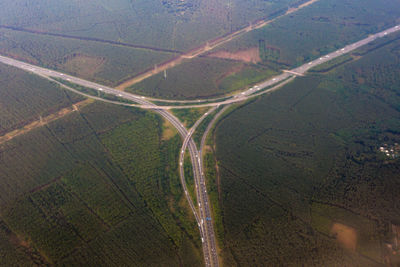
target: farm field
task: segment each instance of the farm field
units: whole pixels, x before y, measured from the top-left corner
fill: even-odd
[[[337,1],[325,0],[318,1],[307,7],[280,18],[268,25],[244,34],[208,52],[199,58],[188,60],[179,65],[144,80],[130,87],[127,91],[160,98],[179,99],[188,99],[214,97],[221,96],[245,88],[270,77],[282,70],[297,66],[341,47],[347,44],[366,37],[369,33],[373,33],[393,25],[398,22],[400,9],[397,0],[385,0],[385,5],[371,0],[366,3],[356,1],[350,2],[343,0]]]
[[[277,72],[274,68],[267,66],[259,66],[255,64],[223,59],[202,57],[193,59],[161,73],[157,74],[138,83],[127,89],[128,92],[137,93],[157,98],[174,99],[192,99],[222,96],[225,94],[239,90],[277,74]]]
[[[94,38],[117,41],[130,44],[170,49],[185,50],[196,47],[201,43],[207,40],[212,39],[243,27],[253,21],[271,16],[283,9],[285,10],[291,5],[303,2],[298,0],[268,1],[258,0],[253,1],[227,0],[218,1],[212,0],[201,1],[197,0],[154,0],[150,1],[144,0],[135,1],[121,0],[111,2],[100,0],[85,2],[74,2],[63,0],[55,2],[49,1],[38,3],[32,3],[26,0],[15,1],[5,0],[0,5],[0,25],[4,25],[33,30],[88,38]]]
[[[278,64],[285,68],[297,66],[355,41],[366,37],[368,34],[377,32],[393,25],[399,22],[399,16],[400,8],[398,0],[386,0],[377,2],[373,0],[362,1],[330,0],[325,0],[316,2],[306,8],[297,11],[291,15],[282,17],[264,27],[245,34],[238,38],[216,49],[213,53],[219,52],[232,53],[258,48],[260,57],[263,63],[273,63]]]
[[[297,79],[271,95],[262,97],[234,110],[219,123],[213,135],[215,154],[208,154],[205,160],[209,181],[208,185],[216,216],[216,230],[225,266],[247,265],[324,266],[378,266],[386,263],[399,261],[392,246],[393,234],[400,220],[398,207],[400,179],[400,166],[399,157],[400,129],[399,86],[400,42],[396,40],[382,46],[358,51],[359,57],[355,60],[341,65],[323,74],[312,74]],[[218,164],[215,171],[215,159]]]
[[[90,41],[69,39],[65,38],[20,32],[0,28],[0,54],[8,56],[27,62],[67,73],[72,75],[91,80],[108,85],[113,86],[154,66],[154,64],[167,60],[175,56],[175,54],[171,53],[156,51],[152,51]]]
[[[13,130],[21,127],[33,121],[69,106],[84,99],[79,96],[60,89],[59,86],[41,78],[2,64],[0,64],[0,136]]]
[[[152,113],[135,109],[94,102],[73,113],[0,144],[0,246],[8,257],[2,257],[0,263],[7,266],[41,264],[68,265],[106,265],[110,266],[135,265],[161,265],[165,264],[198,266],[202,264],[201,244],[194,219],[183,196],[178,174],[178,155],[182,140],[177,134],[163,138],[163,120]]]
[[[133,0],[52,1],[4,0],[0,2],[0,55],[13,58],[99,83],[80,82],[72,77],[16,62],[11,62],[26,72],[0,63],[0,266],[210,266],[254,266],[398,266],[400,258],[400,33],[389,34],[356,50],[311,69],[305,76],[296,76],[278,90],[276,85],[253,87],[258,83],[299,65],[381,30],[400,23],[400,0]],[[191,128],[206,111],[214,114],[224,111],[199,152],[201,138],[213,116],[206,117],[193,134]],[[180,161],[182,142],[187,130],[198,147],[186,150],[184,162]],[[89,95],[103,98],[107,103],[84,97],[62,88],[61,83]],[[178,105],[174,108],[150,106],[144,96],[176,100],[168,101],[154,100],[154,105]],[[212,107],[180,109],[188,101],[189,102],[216,105]],[[188,192],[183,192],[179,171],[182,167]],[[220,99],[240,101],[227,107],[220,104]],[[184,193],[194,199],[194,215]],[[143,96],[131,96],[106,86]],[[143,102],[142,110],[128,105]],[[237,92],[252,87],[249,92]]]

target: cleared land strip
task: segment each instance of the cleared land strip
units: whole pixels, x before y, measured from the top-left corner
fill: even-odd
[[[41,118],[26,125],[21,128],[9,132],[2,136],[0,136],[0,144],[2,144],[6,142],[11,140],[16,137],[26,133],[32,131],[32,130],[45,125],[51,122],[66,116],[67,115],[73,112],[77,111],[82,107],[92,102],[92,100],[91,99],[87,99],[80,102],[76,103],[69,107],[60,110],[45,117]]]
[[[120,97],[138,103],[140,107],[152,109],[173,124],[181,135],[184,140],[189,133],[187,130],[175,116],[165,110],[171,107],[166,107],[158,106],[149,102],[150,98],[119,91],[115,89],[51,70],[39,67],[6,57],[0,56],[0,62],[13,66],[38,75],[51,80],[51,77],[61,78],[71,82]],[[189,152],[191,156],[195,182],[200,189],[199,208],[199,217],[203,220],[204,224],[201,234],[204,239],[203,248],[206,266],[218,266],[218,256],[215,243],[215,237],[211,215],[211,211],[205,184],[203,171],[200,156],[192,137],[190,137],[188,145]],[[377,39],[400,30],[400,25],[398,25],[378,33],[329,54],[316,60],[303,65],[293,70],[294,72],[303,74],[312,68],[356,49]],[[231,102],[239,102],[271,91],[273,86],[278,86],[282,83],[294,78],[295,75],[288,73],[284,73],[257,85],[234,96]],[[100,100],[106,102],[111,102],[115,104],[133,106],[130,104],[110,101],[97,97],[86,95],[88,97]],[[75,92],[77,91],[67,86],[63,85],[61,86]],[[212,103],[207,105],[212,106],[219,105],[222,103]]]
[[[260,83],[246,90],[233,95],[228,100],[226,97],[222,98],[183,101],[171,100],[167,101],[172,104],[168,106],[161,106],[148,101],[165,102],[161,99],[151,98],[120,91],[113,88],[52,70],[30,64],[4,56],[0,56],[0,62],[38,75],[57,83],[70,90],[76,93],[84,95],[88,97],[100,100],[101,98],[85,94],[67,86],[63,85],[51,78],[62,79],[75,84],[86,87],[105,93],[136,102],[137,104],[118,103],[121,105],[133,106],[150,109],[160,110],[190,108],[197,107],[216,106],[238,102],[263,94],[268,93],[279,88],[285,83],[296,76],[295,74],[286,72]],[[369,36],[361,40],[330,53],[315,60],[304,64],[289,71],[299,74],[304,74],[310,69],[355,50],[363,46],[380,38],[383,38],[393,33],[400,31],[400,24]],[[171,101],[181,104],[189,104],[187,105],[177,105],[170,102]],[[102,101],[107,101],[113,103],[117,103],[114,101],[109,101],[103,98]]]
[[[221,37],[208,41],[204,44],[197,48],[191,50],[179,56],[165,62],[157,65],[153,68],[140,74],[137,76],[122,83],[115,88],[119,90],[124,90],[129,87],[161,72],[168,69],[176,66],[182,63],[183,61],[192,59],[197,57],[203,54],[236,38],[243,34],[265,26],[278,19],[310,5],[320,0],[311,0],[294,7],[290,8],[283,14],[276,17],[272,19],[264,19],[256,21],[245,27],[236,31]]]
[[[155,47],[141,45],[137,45],[133,44],[110,40],[88,37],[83,37],[71,35],[61,34],[49,32],[35,30],[18,27],[5,25],[0,25],[0,28],[16,31],[42,35],[72,39],[78,40],[98,42],[103,43],[127,47],[138,49],[148,50],[153,51],[159,52],[174,53],[180,54],[183,52],[177,50],[167,49]]]

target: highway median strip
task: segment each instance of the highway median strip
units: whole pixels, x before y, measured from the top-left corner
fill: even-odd
[[[51,79],[63,84],[76,90],[84,94],[104,99],[110,101],[116,102],[120,102],[126,104],[136,104],[135,102],[128,100],[127,99],[103,92],[100,90],[96,90],[92,88],[85,87],[74,83],[72,83],[63,79],[54,77],[50,77]]]

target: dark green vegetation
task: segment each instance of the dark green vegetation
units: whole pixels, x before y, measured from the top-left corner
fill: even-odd
[[[364,38],[369,34],[394,25],[400,14],[400,6],[397,0],[384,0],[384,2],[378,2],[374,0],[361,1],[333,0],[323,0],[278,19],[269,25],[245,34],[208,53],[203,57],[194,59],[168,70],[165,78],[164,72],[146,79],[128,89],[129,91],[160,98],[190,99],[197,98],[217,97],[243,88],[266,79],[279,72],[279,70],[297,66],[350,43]],[[227,59],[211,57],[224,52],[230,53],[218,55]],[[247,59],[252,58],[256,61],[242,62]],[[254,55],[254,49],[258,50],[258,55]]]
[[[172,113],[183,123],[187,129],[190,129],[203,114],[207,111],[207,107],[205,108],[200,108],[180,109],[172,109]]]
[[[80,96],[72,94],[60,89],[59,85],[55,85],[48,81],[38,77],[5,65],[0,64],[0,136],[15,129],[20,128],[27,124],[40,118],[48,115],[63,108],[70,106],[74,103],[84,99]]]
[[[318,72],[324,73],[322,72],[327,72],[341,65],[349,62],[353,60],[355,58],[351,55],[353,54],[345,54],[345,55],[338,57],[327,62],[317,66],[311,69],[310,72],[315,72],[320,73]]]
[[[398,41],[400,38],[400,33],[395,33],[382,38],[380,38],[350,53],[339,57],[317,66],[311,69],[310,72],[327,72],[334,69],[339,66],[354,60],[356,60],[360,57],[365,55],[375,50],[394,42]]]
[[[155,51],[151,51],[89,41],[38,35],[30,33],[18,32],[6,29],[0,29],[0,53],[4,55],[35,64],[52,69],[58,70],[69,74],[109,85],[116,85],[124,80],[140,73],[147,69],[152,68],[157,63],[172,58],[175,54]]]
[[[200,148],[201,142],[203,135],[209,124],[210,123],[217,112],[218,111],[213,111],[215,112],[210,113],[198,126],[192,136],[193,139],[198,147]]]
[[[252,1],[234,0],[223,0],[219,1],[211,0],[134,0],[103,1],[99,0],[79,2],[64,0],[36,3],[26,0],[5,0],[0,3],[0,24],[22,28],[86,38],[96,38],[104,40],[111,40],[131,44],[172,49],[184,50],[198,46],[202,42],[230,32],[247,25],[251,21],[271,16],[281,9],[286,10],[288,5],[302,1],[294,0],[269,1],[259,0]]]
[[[113,266],[136,265],[146,266],[167,264],[173,266],[182,265],[194,266],[202,264],[201,244],[198,231],[181,189],[178,172],[178,155],[182,141],[177,134],[166,140],[162,139],[162,118],[151,113],[130,108],[94,102],[64,117],[37,128],[0,145],[0,244],[1,252],[0,266],[13,266],[42,264],[94,266],[99,265]],[[42,114],[64,105],[80,97],[70,96],[55,87],[48,81],[2,67],[0,73],[13,87],[2,87],[3,96],[0,102],[10,112],[2,114],[5,119],[18,122],[28,120],[30,114]],[[19,102],[9,97],[18,97],[22,102],[17,105],[9,105],[6,101]],[[29,82],[33,87],[28,86],[23,82]],[[28,98],[35,100],[32,105]],[[13,78],[15,83],[9,82]]]
[[[292,266],[371,266],[382,265],[392,253],[385,244],[393,242],[390,224],[398,225],[400,220],[399,213],[400,163],[399,158],[388,157],[379,150],[381,146],[400,143],[400,42],[396,41],[369,52],[357,60],[340,66],[323,75],[315,74],[297,79],[276,92],[235,110],[219,124],[215,132],[218,171],[213,170],[214,160],[210,155],[205,161],[208,168],[210,196],[222,218],[216,217],[216,227],[225,266],[243,265]],[[343,239],[340,229],[348,231]]]
[[[290,66],[296,66],[320,56],[345,45],[361,39],[372,33],[394,25],[396,21],[398,22],[400,7],[398,0],[389,0],[377,1],[373,0],[359,1],[335,0],[323,0],[315,3],[288,16],[280,18],[266,27],[250,32],[217,49],[233,52],[240,50],[244,50],[250,47],[258,47],[260,51],[260,56],[264,63],[273,63],[281,65],[281,67],[286,68]]]
[[[190,196],[194,204],[198,203],[197,202],[197,198],[194,181],[193,173],[193,169],[190,157],[188,150],[185,151],[184,169],[184,173],[186,185]]]
[[[272,76],[277,73],[274,69],[268,66],[259,66],[254,64],[244,63],[236,61],[221,59],[200,57],[181,64],[166,71],[166,73],[160,73],[128,88],[129,92],[139,93],[153,97],[160,98],[183,99],[191,99],[217,97],[243,88]]]

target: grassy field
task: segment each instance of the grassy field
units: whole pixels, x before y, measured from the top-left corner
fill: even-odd
[[[62,265],[107,265],[112,266],[133,265],[161,265],[165,264],[198,266],[202,262],[201,245],[195,221],[189,210],[180,185],[178,173],[178,155],[182,140],[176,134],[167,140],[163,140],[163,122],[157,115],[147,112],[95,102],[75,112],[0,145],[0,226],[0,246],[11,253],[1,260],[2,265],[28,265],[34,263]]]
[[[208,108],[206,107],[205,108],[201,108],[181,109],[172,109],[172,113],[184,124],[186,128],[190,129],[202,115],[206,112]]]
[[[90,41],[69,39],[59,37],[45,36],[30,33],[20,32],[4,29],[0,29],[0,53],[14,58],[67,73],[84,78],[109,85],[115,85],[130,77],[134,76],[158,63],[174,57],[176,55],[171,53],[152,51]]]
[[[268,25],[245,34],[217,48],[206,53],[203,57],[194,59],[168,70],[164,73],[160,73],[128,88],[128,91],[161,98],[177,98],[184,99],[214,97],[219,96],[245,88],[250,85],[266,79],[276,74],[281,70],[296,66],[311,60],[345,45],[363,38],[370,34],[391,26],[398,20],[400,9],[396,0],[385,0],[383,4],[372,0],[365,2],[354,1],[350,2],[343,0],[337,1],[327,0],[317,2],[292,14],[280,18]]]
[[[59,85],[55,85],[48,81],[38,77],[5,65],[0,64],[0,136],[13,130],[21,127],[35,120],[39,120],[40,116],[44,117],[63,108],[68,107],[77,102],[83,100],[83,98],[60,89]]]
[[[278,72],[268,66],[259,66],[254,64],[222,59],[201,57],[191,60],[168,70],[164,73],[160,73],[128,88],[128,91],[160,98],[183,99],[189,99],[215,97],[223,95],[243,88],[272,76]]]
[[[107,40],[113,40],[132,44],[173,49],[184,50],[198,46],[202,42],[230,32],[247,25],[252,21],[271,16],[279,10],[286,9],[291,4],[299,2],[298,0],[270,1],[257,0],[253,1],[229,0],[218,1],[210,0],[201,1],[197,0],[169,0],[163,1],[159,0],[151,1],[141,0],[132,2],[123,0],[109,2],[101,0],[86,2],[73,2],[65,0],[54,2],[49,1],[44,4],[30,2],[26,0],[17,1],[5,0],[0,5],[0,24],[42,31],[75,36],[97,38]]]
[[[370,34],[391,26],[398,22],[400,11],[400,7],[397,0],[386,0],[377,2],[373,0],[362,1],[330,0],[326,0],[316,2],[308,7],[298,11],[289,16],[282,17],[269,25],[246,34],[236,39],[217,49],[217,50],[228,51],[232,53],[250,48],[258,48],[260,51],[260,56],[264,63],[275,63],[279,64],[283,67],[292,66],[296,66],[320,56],[347,44],[363,38]]]
[[[397,67],[400,63],[399,40],[373,50],[354,61],[341,65],[325,74],[314,74],[297,79],[277,92],[237,109],[220,122],[215,132],[218,170],[212,170],[216,160],[211,157],[205,159],[210,173],[209,188],[216,195],[211,198],[223,218],[217,217],[217,232],[224,262],[228,266],[246,265],[325,266],[375,266],[383,264],[392,252],[384,245],[393,241],[389,225],[399,223],[398,190],[400,185],[399,156],[388,156],[380,151],[380,146],[391,147],[400,142],[399,72]]]

